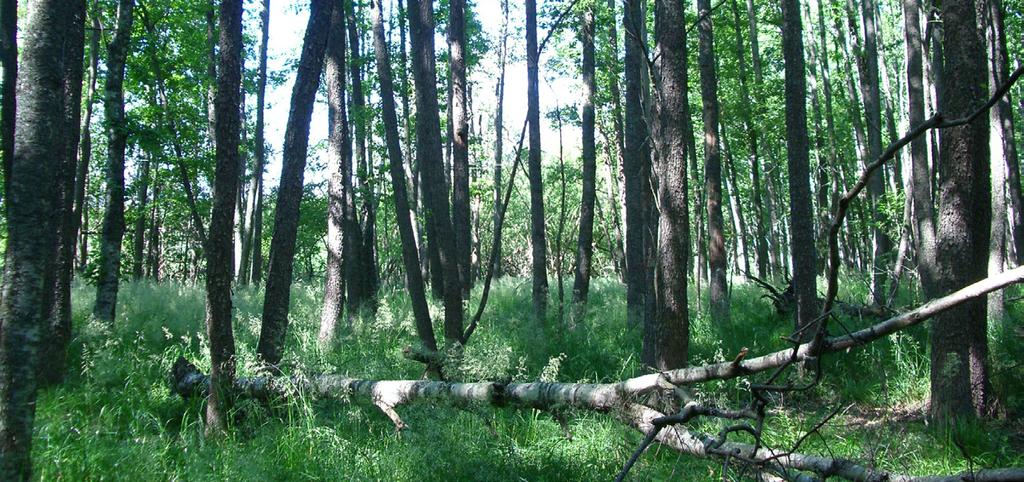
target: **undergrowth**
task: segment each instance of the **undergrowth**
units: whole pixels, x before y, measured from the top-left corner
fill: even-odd
[[[531,480],[611,480],[635,448],[641,436],[607,414],[567,411],[571,439],[550,414],[532,410],[464,405],[419,403],[398,408],[410,429],[396,435],[391,421],[366,404],[299,399],[271,406],[248,401],[238,404],[233,430],[225,439],[209,440],[202,438],[202,399],[184,400],[168,391],[170,366],[181,355],[208,369],[203,324],[203,292],[201,286],[141,282],[122,285],[116,321],[111,327],[89,320],[93,288],[76,285],[73,298],[75,330],[69,376],[65,384],[40,392],[34,446],[35,474],[43,480]],[[780,398],[769,416],[766,443],[784,450],[792,445],[823,417],[838,408],[841,414],[801,445],[801,451],[855,459],[863,463],[905,473],[950,473],[985,466],[1024,465],[1020,419],[937,429],[920,417],[928,395],[927,331],[923,325],[843,355],[828,357],[825,380],[811,393]],[[487,311],[456,372],[461,380],[531,381],[538,380],[609,382],[647,372],[639,360],[641,330],[625,324],[624,288],[615,280],[594,281],[586,314],[570,332],[553,311],[544,327],[532,322],[528,280],[507,278],[496,282]],[[354,319],[336,350],[322,350],[316,341],[321,289],[299,283],[293,290],[285,370],[294,373],[342,373],[363,378],[402,379],[421,377],[422,366],[402,358],[402,349],[416,341],[405,291],[385,292],[377,316]],[[731,291],[731,322],[712,324],[703,309],[691,311],[691,364],[732,358],[745,347],[754,355],[786,347],[781,338],[791,330],[790,318],[777,314],[755,286],[737,283]],[[1011,417],[1024,405],[1020,360],[1024,353],[1012,320],[993,329],[993,380]],[[721,461],[698,459],[653,446],[630,474],[634,480],[722,480]],[[235,291],[235,330],[240,376],[253,374],[262,300],[260,289],[241,287]],[[697,396],[717,403],[739,405],[749,398],[744,379],[695,386]],[[843,326],[853,331],[875,320],[844,319]],[[702,422],[694,427],[716,433],[719,422]],[[1010,304],[1010,320],[1021,319],[1020,307]],[[910,305],[913,293],[902,294],[897,304]],[[751,477],[730,468],[733,480]],[[863,296],[854,289],[843,296]]]

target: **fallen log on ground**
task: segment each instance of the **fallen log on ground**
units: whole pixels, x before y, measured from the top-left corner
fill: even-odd
[[[969,474],[928,478],[891,474],[848,461],[811,455],[773,451],[767,447],[726,441],[723,434],[717,439],[708,435],[689,431],[676,422],[670,427],[654,424],[665,415],[650,405],[670,399],[668,406],[680,411],[694,408],[691,402],[680,400],[678,387],[706,381],[734,378],[781,367],[795,361],[812,361],[811,343],[804,344],[758,357],[669,371],[636,377],[616,383],[562,383],[548,382],[514,383],[480,382],[469,383],[423,380],[368,380],[333,374],[281,377],[242,377],[235,380],[234,390],[237,396],[268,400],[289,397],[297,393],[313,398],[336,400],[367,400],[380,408],[400,430],[406,426],[395,409],[402,405],[418,401],[472,402],[497,406],[517,406],[549,411],[567,407],[614,414],[650,438],[681,452],[701,456],[727,457],[790,480],[815,480],[832,476],[855,481],[896,480],[906,481],[927,480],[1024,480],[1024,468],[979,471]],[[975,283],[944,297],[933,300],[915,309],[858,331],[825,339],[821,354],[851,349],[917,324],[937,314],[970,300],[1024,280],[1023,266]],[[184,397],[206,394],[209,378],[186,360],[180,358],[173,368],[172,390]],[[726,419],[753,419],[744,413],[697,407],[693,412],[700,415]]]

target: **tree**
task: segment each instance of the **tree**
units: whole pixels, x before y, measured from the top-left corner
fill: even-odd
[[[456,258],[459,268],[462,297],[467,298],[472,287],[471,270],[472,259],[471,252],[472,239],[469,180],[470,175],[469,156],[469,139],[466,54],[465,19],[467,5],[465,0],[450,0],[449,5],[448,34],[449,62],[452,89],[451,106],[452,117],[450,121],[452,132],[452,222],[455,233]]]
[[[5,200],[8,196],[8,181],[10,177],[14,152],[15,120],[16,111],[17,67],[18,48],[17,43],[17,0],[3,0],[0,4],[0,65],[3,69],[2,85],[0,85],[0,155],[3,159],[2,172],[4,177],[3,196]]]
[[[712,319],[719,323],[729,320],[729,315],[725,229],[722,207],[722,168],[719,135],[720,121],[719,116],[718,85],[710,0],[697,0],[699,19],[698,25],[699,37],[698,61],[700,69],[701,91],[704,126],[705,188],[707,196],[708,232],[708,259],[710,271],[709,291]]]
[[[625,120],[623,162],[625,189],[626,219],[626,270],[627,318],[629,326],[640,326],[648,320],[648,297],[653,296],[650,283],[645,232],[648,228],[647,215],[651,203],[645,202],[650,196],[650,160],[649,149],[646,144],[647,134],[643,119],[642,92],[642,72],[646,65],[640,25],[641,21],[641,8],[639,0],[626,0],[623,24],[626,34],[625,67]]]
[[[878,44],[877,38],[878,30],[874,13],[877,8],[873,0],[861,0],[864,29],[864,44],[863,63],[865,67],[860,75],[867,81],[862,83],[868,142],[867,156],[863,162],[870,163],[882,153],[881,106],[879,75]],[[884,306],[886,293],[885,284],[888,275],[885,260],[892,248],[892,242],[884,230],[884,214],[878,206],[884,193],[885,185],[880,171],[876,171],[872,176],[868,185],[868,195],[872,202],[873,219],[871,227],[873,252],[872,257],[871,289],[873,303]]]
[[[351,170],[352,158],[345,99],[346,83],[346,55],[345,12],[334,2],[331,15],[327,51],[325,80],[327,85],[329,126],[328,183],[327,257],[324,297],[319,336],[320,343],[328,347],[335,342],[338,321],[341,315],[345,299],[346,279],[351,276],[355,284],[354,274],[347,273],[347,269],[358,270],[351,257],[358,247],[354,241],[358,239],[358,224],[354,228],[349,224],[355,222],[352,200]]]
[[[217,78],[215,101],[215,137],[216,165],[213,207],[206,249],[206,325],[210,348],[211,367],[210,394],[206,408],[206,434],[218,434],[226,429],[230,400],[229,391],[232,387],[235,374],[235,351],[232,327],[232,310],[231,287],[233,275],[233,233],[235,205],[238,188],[241,159],[239,152],[241,87],[242,55],[243,46],[242,33],[243,2],[239,0],[222,0],[219,9],[219,32]]]
[[[492,248],[497,254],[494,259],[494,264],[490,268],[493,272],[494,278],[503,276],[502,265],[500,227],[502,223],[502,214],[501,210],[502,198],[502,170],[504,134],[504,116],[505,75],[508,52],[508,0],[502,0],[503,21],[502,26],[502,39],[499,56],[499,77],[495,87],[497,102],[494,117],[495,140],[494,145],[494,157],[495,167],[493,177],[494,190],[493,213],[493,222],[494,242],[496,246]]]
[[[62,115],[64,122],[63,150],[57,173],[57,188],[54,192],[56,247],[53,266],[45,276],[42,309],[47,327],[45,340],[41,348],[40,359],[48,361],[40,366],[40,377],[43,384],[59,383],[64,377],[68,346],[71,336],[72,311],[71,300],[71,285],[74,269],[75,241],[77,237],[76,214],[74,208],[75,187],[81,128],[81,106],[83,73],[84,37],[75,33],[84,31],[86,9],[76,2],[67,12],[66,27],[70,33],[65,37],[65,44],[60,61],[64,73],[62,81],[63,96]]]
[[[18,74],[18,109],[15,125],[14,153],[6,179],[9,194],[6,198],[8,239],[0,312],[0,479],[26,482],[32,476],[31,451],[37,387],[38,350],[46,325],[41,306],[43,291],[52,288],[44,285],[45,270],[54,263],[58,217],[54,217],[56,196],[39,194],[57,192],[59,169],[68,145],[64,104],[66,46],[68,40],[84,36],[83,25],[80,21],[84,11],[84,2],[41,0],[33,3],[26,20],[22,46],[22,60]]]
[[[661,0],[657,3],[655,16],[656,58],[654,73],[655,86],[658,91],[655,106],[659,160],[658,173],[659,177],[658,194],[660,207],[659,238],[655,268],[656,317],[645,324],[643,342],[643,362],[660,370],[680,368],[687,365],[689,328],[687,289],[687,277],[690,254],[687,171],[687,150],[685,134],[685,106],[688,102],[688,60],[685,13],[682,3],[669,0]]]
[[[243,249],[242,271],[239,275],[239,283],[261,282],[262,274],[263,182],[263,173],[265,166],[266,147],[264,119],[267,79],[267,66],[269,31],[270,0],[263,0],[261,15],[261,41],[259,49],[259,62],[257,76],[257,88],[256,119],[254,137],[254,163],[253,174],[250,182],[246,215],[249,231],[246,236],[249,246]]]
[[[371,6],[373,14],[374,44],[378,76],[380,84],[382,105],[382,118],[384,123],[387,147],[390,160],[389,169],[394,192],[396,216],[402,247],[402,255],[406,277],[406,285],[411,298],[416,330],[421,342],[426,350],[434,352],[438,349],[426,300],[425,285],[419,266],[419,254],[414,235],[409,198],[407,192],[403,158],[400,141],[394,96],[394,90],[390,60],[384,33],[381,0],[373,0]]]
[[[806,82],[803,46],[801,13],[798,0],[784,0],[783,5],[783,49],[785,70],[786,130],[787,165],[788,169],[790,200],[791,257],[793,268],[793,287],[796,300],[796,328],[801,329],[813,322],[819,314],[816,287],[816,251],[814,241],[814,223],[810,185],[809,148],[806,107]],[[813,330],[806,329],[801,336],[807,338],[813,335]]]
[[[330,18],[331,0],[312,0],[297,74],[292,93],[290,112],[285,134],[281,179],[275,212],[274,231],[270,248],[270,262],[267,277],[260,334],[257,351],[262,361],[270,366],[276,366],[281,361],[288,324],[288,315],[300,206],[302,199],[304,170],[307,156],[310,119],[324,61]]]
[[[582,49],[582,75],[584,87],[584,97],[582,111],[582,191],[580,205],[579,234],[577,244],[577,253],[573,289],[573,305],[581,315],[586,304],[589,291],[593,252],[593,238],[594,212],[596,201],[596,153],[595,130],[596,119],[594,102],[597,88],[595,79],[594,10],[596,5],[587,5],[582,15],[582,24],[580,34]]]
[[[352,213],[356,229],[352,230],[353,243],[358,245],[358,252],[347,258],[354,268],[349,271],[349,307],[351,312],[357,312],[365,307],[375,310],[379,279],[376,257],[375,242],[375,222],[376,217],[368,158],[367,142],[368,138],[367,127],[371,112],[366,106],[363,85],[362,73],[363,55],[360,48],[359,31],[355,1],[346,2],[346,23],[351,54],[349,64],[351,83],[350,112],[355,134],[356,173],[360,183],[359,188],[362,193],[363,209],[365,220],[360,224],[354,206]]]
[[[530,186],[531,250],[531,268],[533,283],[532,295],[535,321],[542,323],[546,317],[548,292],[547,267],[547,260],[541,155],[539,91],[539,54],[537,34],[537,21],[536,0],[526,0],[527,95],[528,108],[527,113],[529,143],[528,174]]]
[[[931,172],[929,167],[926,138],[920,137],[911,142],[910,156],[911,164],[911,188],[908,194],[912,197],[914,234],[917,246],[918,272],[924,294],[929,298],[938,294],[935,261],[935,238],[936,234]],[[917,0],[903,0],[907,65],[908,107],[908,121],[911,126],[920,125],[924,120],[925,95],[922,62],[922,42],[919,17],[920,7]]]
[[[440,118],[438,105],[436,65],[434,47],[434,19],[432,1],[407,0],[407,11],[409,18],[411,52],[414,83],[416,91],[416,121],[417,157],[422,177],[421,186],[425,200],[425,214],[429,235],[434,237],[439,264],[443,272],[443,290],[445,317],[444,334],[447,344],[460,344],[463,336],[463,313],[461,291],[458,281],[458,266],[455,258],[454,231],[451,222],[441,147]]]
[[[989,178],[989,127],[982,115],[978,121],[942,131],[938,191],[939,201],[936,264],[937,284],[942,293],[986,277],[991,205]],[[931,325],[931,397],[930,414],[937,418],[970,418],[987,415],[993,403],[988,376],[988,345],[985,301],[976,300],[938,316]],[[943,23],[943,80],[939,92],[939,110],[951,119],[965,116],[986,100],[986,57],[977,54],[984,51],[984,36],[978,27],[975,0],[950,0],[942,2],[940,15]]]
[[[97,319],[107,322],[113,322],[115,317],[121,262],[121,249],[125,228],[125,183],[124,179],[125,155],[128,134],[124,106],[124,86],[125,65],[132,31],[135,0],[118,0],[116,28],[111,41],[107,47],[107,74],[104,87],[104,113],[108,162],[106,170],[107,188],[101,240],[98,280],[93,314]]]

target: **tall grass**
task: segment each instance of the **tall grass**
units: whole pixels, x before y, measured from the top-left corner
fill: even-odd
[[[181,284],[140,282],[122,285],[116,321],[111,327],[89,320],[93,289],[77,285],[73,292],[75,330],[70,377],[64,385],[40,393],[34,448],[36,472],[42,480],[604,480],[612,479],[637,444],[639,436],[611,416],[565,409],[571,440],[551,414],[529,410],[450,404],[415,404],[398,409],[411,428],[399,435],[385,416],[366,404],[300,399],[268,406],[246,400],[238,405],[235,428],[225,440],[207,440],[202,437],[202,399],[183,400],[168,391],[170,365],[181,355],[207,368],[202,287]],[[879,415],[898,409],[912,414],[928,397],[928,367],[925,330],[921,327],[846,355],[827,358],[827,378],[813,393],[779,400],[769,419],[768,442],[786,448],[834,407],[857,404],[823,429],[823,438],[810,438],[802,450],[853,458],[903,472],[950,472],[985,465],[1022,464],[1021,441],[1002,425],[958,427],[953,431],[932,429],[917,418],[886,420]],[[626,326],[623,287],[615,280],[594,280],[587,312],[574,331],[566,330],[553,313],[542,327],[533,322],[528,280],[505,278],[496,282],[486,314],[453,374],[463,380],[504,380],[612,381],[646,372],[639,360],[640,328]],[[403,290],[384,293],[378,316],[358,318],[346,329],[339,347],[325,351],[316,342],[321,294],[319,287],[297,285],[293,288],[286,370],[307,373],[333,372],[378,379],[421,377],[423,367],[402,358],[402,347],[416,343],[410,309]],[[776,314],[754,286],[739,284],[732,289],[732,322],[717,325],[693,310],[690,359],[694,363],[729,358],[746,346],[753,354],[782,348],[792,322]],[[632,472],[636,480],[721,480],[720,464],[653,448]],[[252,375],[262,302],[261,290],[242,286],[235,291],[235,331],[241,376]],[[695,386],[697,396],[722,403],[741,404],[749,397],[744,380],[735,380]],[[1010,409],[1020,409],[1021,379],[1010,366],[997,365],[995,380]],[[994,353],[1021,355],[1020,342],[994,332]],[[843,320],[853,330],[870,320]],[[719,425],[708,421],[697,428],[717,432]],[[969,463],[957,443],[969,450]]]

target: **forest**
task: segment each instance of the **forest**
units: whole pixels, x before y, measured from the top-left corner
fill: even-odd
[[[0,248],[4,249],[0,303],[0,480],[484,480],[1021,481],[1024,475],[1024,210],[1019,152],[1024,145],[1024,0],[0,0]]]

